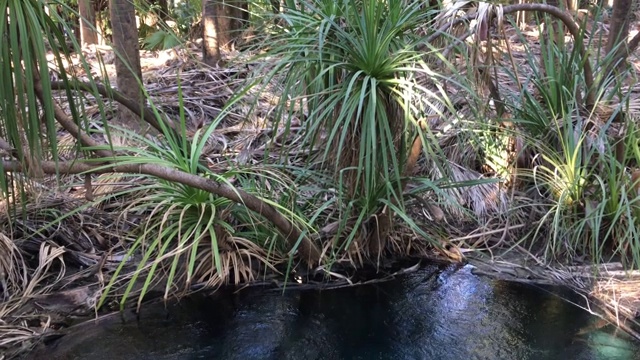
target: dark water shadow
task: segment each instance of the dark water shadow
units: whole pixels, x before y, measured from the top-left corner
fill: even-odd
[[[165,308],[159,304],[146,307],[139,321],[132,320],[123,322],[116,317],[97,326],[86,326],[66,336],[34,357],[45,359],[316,359],[570,359],[583,360],[610,359],[640,359],[640,346],[612,327],[599,329],[583,335],[576,334],[597,319],[578,307],[570,304],[562,298],[584,305],[583,300],[565,289],[535,287],[480,278],[471,274],[469,269],[429,267],[387,283],[322,291],[293,291],[285,293],[263,289],[250,289],[236,294],[228,293],[212,297],[195,296]]]

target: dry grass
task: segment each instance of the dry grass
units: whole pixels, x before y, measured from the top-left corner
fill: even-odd
[[[78,310],[77,305],[84,305],[83,310],[91,312],[91,304],[95,305],[95,293],[75,293],[77,287],[81,288],[90,284],[97,286],[100,282],[100,275],[113,270],[118,263],[117,259],[108,259],[110,252],[117,252],[121,231],[118,227],[124,222],[116,222],[116,215],[89,208],[77,210],[84,204],[64,194],[31,192],[22,212],[19,207],[16,213],[5,211],[0,215],[0,295],[0,326],[0,349],[9,349],[37,335],[43,334],[57,326],[50,317],[54,314],[65,316]],[[66,291],[72,291],[75,296],[52,302],[49,295],[64,296]],[[63,214],[69,214],[66,218],[56,221]],[[8,199],[4,199],[5,206]]]

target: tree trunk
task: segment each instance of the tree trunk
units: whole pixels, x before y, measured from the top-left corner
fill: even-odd
[[[232,51],[235,40],[240,36],[240,31],[248,19],[248,6],[246,1],[242,0],[203,0],[203,61],[207,64],[213,66],[220,62],[222,57],[222,51]]]
[[[565,0],[566,11],[567,9],[571,14],[575,15],[577,12],[579,8],[579,1],[577,0]]]
[[[93,2],[92,0],[78,0],[78,4],[80,19],[80,27],[81,43],[83,46],[90,45],[94,45],[98,43],[98,35],[97,30],[96,15]]]
[[[142,79],[140,60],[138,38],[138,32],[136,24],[133,0],[110,0],[110,12],[113,35],[113,46],[116,54],[115,61],[117,80],[117,87],[127,97],[139,103],[141,107],[143,98],[141,89],[137,79]],[[119,108],[119,122],[123,125],[133,130],[140,130],[141,120],[135,116],[132,112],[121,106]]]
[[[621,55],[625,54],[626,43],[629,32],[629,23],[633,0],[614,0],[613,5],[612,14],[610,20],[610,31],[606,47],[606,54],[610,56],[611,62],[607,68],[607,75],[616,68],[620,69],[624,64],[624,59]]]
[[[159,13],[159,17],[163,20],[167,20],[169,12],[169,7],[168,0],[156,0],[156,4],[158,4],[160,8]]]

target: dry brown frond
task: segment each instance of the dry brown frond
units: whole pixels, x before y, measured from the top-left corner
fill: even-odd
[[[208,288],[216,288],[222,285],[231,283],[236,285],[249,283],[257,279],[260,271],[263,271],[268,268],[275,273],[280,273],[274,266],[281,263],[285,260],[275,253],[270,253],[258,245],[246,239],[238,237],[228,237],[225,241],[226,249],[221,251],[220,256],[222,261],[221,272],[218,272],[213,262],[213,255],[208,251],[199,251],[196,260],[197,265],[193,282],[203,284]]]
[[[94,310],[97,301],[101,294],[98,288],[93,286],[83,286],[79,287],[47,294],[38,295],[33,297],[33,303],[39,308],[48,312],[52,312],[64,315],[86,315],[90,313]]]
[[[0,289],[2,292],[1,300],[8,300],[14,294],[22,294],[26,288],[28,281],[28,267],[21,253],[13,241],[3,233],[0,233]]]
[[[14,239],[22,239],[19,246],[22,250],[32,253],[36,253],[40,250],[42,241],[52,241],[56,244],[70,250],[93,253],[97,251],[97,247],[103,250],[108,249],[111,245],[110,237],[115,238],[119,237],[115,222],[113,221],[114,215],[89,207],[84,207],[86,203],[62,194],[45,194],[34,201],[27,203],[24,208],[24,214],[20,211],[16,214],[7,214],[0,216],[0,228],[5,229],[5,233],[10,233]],[[96,237],[103,240],[96,242]]]
[[[496,213],[500,213],[506,210],[508,202],[508,195],[505,188],[498,182],[453,188],[449,188],[441,190],[448,196],[438,196],[439,200],[448,213],[464,218],[466,213],[461,209],[464,207],[470,209],[479,219],[486,219],[489,214]],[[483,179],[482,174],[466,168],[452,162],[448,162],[450,174],[443,174],[437,166],[431,169],[432,178],[436,179],[445,177],[449,177],[454,182],[464,182]],[[455,203],[451,203],[451,199],[455,199]]]
[[[14,348],[25,347],[22,351],[27,350],[32,346],[31,341],[36,337],[44,333],[48,330],[46,322],[40,329],[24,326],[17,326],[0,324],[0,350],[5,350],[0,352],[4,353],[8,349],[12,349],[17,352],[21,351]]]

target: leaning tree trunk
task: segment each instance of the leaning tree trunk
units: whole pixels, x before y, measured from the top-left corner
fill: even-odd
[[[241,0],[203,0],[203,61],[209,65],[215,65],[221,61],[222,57],[222,51],[232,51],[235,40],[240,36],[240,31],[248,19],[248,8],[247,1]]]
[[[135,17],[135,11],[133,0],[110,0],[110,12],[113,35],[113,46],[116,53],[115,63],[118,89],[126,96],[143,106],[142,99],[142,92],[138,80],[142,78],[140,60],[138,40],[138,32]],[[119,122],[132,130],[140,130],[141,120],[130,111],[123,106],[119,106]]]
[[[610,29],[609,36],[607,40],[606,50],[606,54],[610,56],[611,61],[606,70],[607,70],[606,74],[609,75],[613,70],[622,68],[624,64],[624,57],[627,38],[629,34],[629,23],[633,0],[614,0],[613,4],[612,15],[610,21]]]
[[[96,14],[93,2],[92,0],[78,0],[78,7],[80,18],[80,32],[81,42],[83,46],[90,45],[94,45],[98,43],[98,36],[96,22]]]

